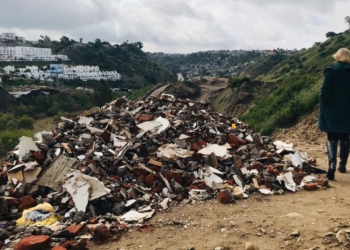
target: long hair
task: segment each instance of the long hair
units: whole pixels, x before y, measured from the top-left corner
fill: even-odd
[[[339,49],[332,57],[337,61],[335,62],[341,62],[350,63],[350,53],[349,49],[345,48],[343,48]]]

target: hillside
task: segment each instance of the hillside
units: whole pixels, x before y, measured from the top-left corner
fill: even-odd
[[[59,53],[66,54],[75,64],[92,65],[96,65],[105,70],[117,70],[122,76],[123,86],[135,88],[141,87],[142,85],[153,84],[160,82],[172,81],[174,78],[173,74],[166,68],[149,57],[139,48],[132,44],[125,43],[121,45],[110,46],[106,45],[99,47],[90,44],[82,45],[72,45],[62,49]]]
[[[278,82],[278,87],[276,90],[256,101],[254,107],[240,118],[253,126],[261,132],[265,134],[270,134],[279,128],[286,128],[295,124],[303,117],[314,111],[319,102],[318,97],[323,77],[323,72],[326,67],[334,63],[334,59],[331,57],[340,47],[350,47],[350,33],[344,32],[326,40],[324,43],[317,43],[311,48],[303,50],[291,57],[283,61],[270,71],[255,77],[265,82]]]
[[[154,53],[149,53],[150,56],[167,67],[174,73],[182,72],[187,80],[194,76],[210,76],[229,77],[232,75],[239,75],[247,65],[267,56],[267,51],[250,51],[238,50],[234,51],[222,50],[217,51],[212,51],[198,52],[187,54],[176,54]]]
[[[70,65],[95,65],[99,66],[101,70],[117,70],[122,76],[121,85],[131,88],[139,88],[144,85],[153,84],[160,82],[173,81],[175,78],[172,72],[165,67],[149,57],[146,53],[142,51],[142,43],[129,43],[125,42],[120,45],[117,44],[113,46],[107,42],[102,42],[98,39],[93,43],[81,43],[67,39],[61,39],[61,42],[55,41],[43,42],[42,44],[32,45],[38,47],[51,48],[54,55],[55,54],[65,54],[72,60],[64,63]],[[51,63],[49,62],[1,62],[0,67],[11,64],[17,67],[22,67],[26,65],[34,65],[45,66]],[[23,44],[17,44],[13,41],[10,46],[23,46]],[[27,44],[26,44],[26,46],[32,46]]]
[[[258,58],[258,60],[246,66],[242,71],[239,76],[242,77],[248,77],[252,79],[253,79],[261,75],[263,75],[272,70],[283,61],[289,58],[290,56],[285,55],[281,54],[278,54],[274,55],[266,56]]]
[[[279,65],[265,75],[260,75],[258,78],[265,81],[277,80],[281,80],[288,76],[292,76],[298,74],[307,74],[313,76],[322,77],[323,72],[326,67],[334,63],[334,59],[331,57],[339,48],[346,47],[350,47],[350,33],[344,32],[332,37],[321,43],[315,43],[311,48],[305,49],[297,53],[292,57],[284,61]]]

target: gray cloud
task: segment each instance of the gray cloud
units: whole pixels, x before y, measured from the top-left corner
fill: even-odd
[[[30,40],[37,40],[40,35],[47,35],[54,39],[58,39],[64,35],[77,40],[81,37],[86,41],[93,41],[97,38],[114,43],[121,43],[126,40],[143,42],[147,51],[182,52],[188,52],[212,49],[270,49],[278,47],[289,48],[299,48],[311,46],[314,42],[325,40],[325,33],[329,31],[341,32],[347,28],[344,19],[350,6],[350,2],[346,0],[255,0],[219,0],[213,1],[203,0],[64,0],[53,2],[42,0],[0,0],[0,32],[14,32],[25,37]]]

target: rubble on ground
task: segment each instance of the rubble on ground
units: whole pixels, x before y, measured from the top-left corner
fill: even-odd
[[[100,244],[108,240],[116,240],[131,227],[143,227],[146,220],[150,218],[158,211],[166,210],[176,202],[192,203],[214,198],[225,204],[248,198],[255,193],[266,195],[282,194],[288,191],[295,192],[303,189],[312,191],[327,185],[327,181],[317,176],[323,171],[315,167],[316,161],[309,158],[306,152],[294,151],[292,144],[279,141],[274,142],[268,137],[262,136],[251,127],[237,119],[226,116],[218,112],[209,104],[174,98],[173,96],[164,94],[141,102],[134,102],[123,98],[99,108],[95,108],[74,119],[63,118],[52,132],[37,133],[35,141],[27,137],[21,137],[18,146],[1,162],[0,185],[0,248],[30,249],[48,247],[82,249],[86,248],[88,239]]]

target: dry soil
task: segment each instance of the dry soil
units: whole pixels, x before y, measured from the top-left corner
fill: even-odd
[[[350,195],[350,174],[343,174],[337,173],[335,181],[330,182],[330,187],[311,192],[307,191],[300,191],[296,193],[287,193],[283,195],[266,196],[259,194],[251,195],[249,199],[239,200],[234,204],[225,205],[218,203],[216,199],[192,204],[181,204],[171,207],[167,212],[159,212],[147,223],[154,226],[141,231],[133,230],[125,234],[119,242],[114,242],[98,246],[92,244],[91,249],[154,249],[163,250],[190,249],[192,245],[194,250],[214,249],[218,247],[225,249],[245,249],[245,242],[251,242],[258,249],[348,249],[333,242],[326,244],[324,239],[327,232],[344,227],[350,227],[349,215]],[[307,151],[310,157],[316,158],[318,167],[327,169],[327,158],[325,146],[293,140],[297,149]],[[295,229],[301,233],[299,237],[289,236]]]

